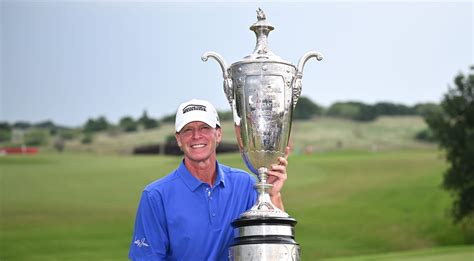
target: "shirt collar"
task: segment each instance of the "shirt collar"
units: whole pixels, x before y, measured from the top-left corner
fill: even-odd
[[[191,191],[195,191],[201,184],[206,184],[194,176],[193,176],[187,168],[184,163],[184,158],[178,168],[179,177],[180,176],[181,177],[183,181],[186,185]],[[217,161],[216,162],[216,168],[217,172],[216,179],[214,183],[214,186],[219,186],[225,187],[225,175]]]

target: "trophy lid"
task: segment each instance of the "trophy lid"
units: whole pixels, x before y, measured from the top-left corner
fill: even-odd
[[[254,24],[250,26],[250,30],[254,31],[256,35],[257,40],[255,48],[252,54],[248,55],[249,56],[244,57],[244,61],[247,60],[266,60],[287,63],[287,62],[283,60],[278,56],[271,51],[268,46],[268,35],[274,28],[266,19],[266,15],[260,7],[257,11],[257,17],[258,21],[254,23]]]

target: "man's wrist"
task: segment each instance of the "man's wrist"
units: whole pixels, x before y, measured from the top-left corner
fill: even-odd
[[[282,193],[278,192],[273,195],[270,195],[270,198],[273,204],[278,208],[283,211],[284,211],[284,210],[281,194]]]
[[[270,197],[273,199],[277,199],[281,198],[281,192],[278,192],[274,194],[270,193]]]

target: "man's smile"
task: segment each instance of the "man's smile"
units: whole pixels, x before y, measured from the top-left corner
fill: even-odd
[[[195,145],[191,145],[191,148],[195,149],[202,148],[206,146],[206,144],[193,144]]]

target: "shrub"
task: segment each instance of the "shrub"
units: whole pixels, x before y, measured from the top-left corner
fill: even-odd
[[[30,146],[42,146],[47,144],[49,135],[49,131],[42,129],[32,129],[25,133],[24,137],[24,141],[25,145]]]
[[[299,98],[293,113],[293,118],[296,119],[309,119],[316,115],[320,115],[322,112],[322,108],[313,102],[308,98],[302,96]]]
[[[436,140],[431,130],[427,128],[427,129],[422,130],[417,133],[416,132],[415,139],[417,140],[425,142],[435,142]]]
[[[12,134],[11,131],[0,129],[0,142],[6,142],[11,141]]]
[[[88,133],[84,133],[83,138],[82,136],[81,143],[84,144],[89,144],[93,142],[93,134],[90,132],[86,132]]]
[[[80,131],[79,130],[69,129],[60,129],[58,135],[59,133],[59,137],[65,140],[71,140],[75,138],[79,135]]]

